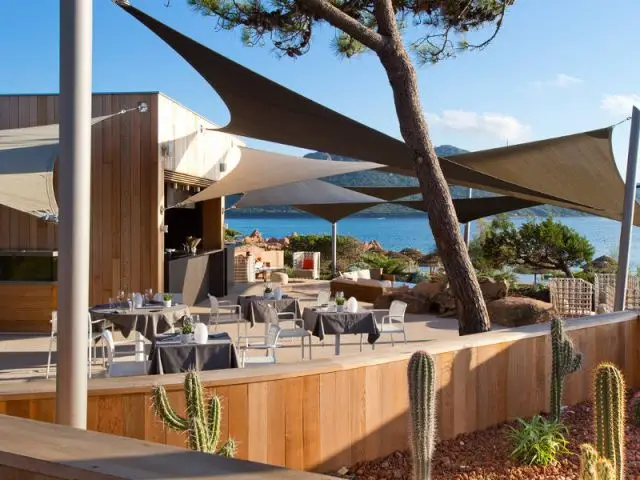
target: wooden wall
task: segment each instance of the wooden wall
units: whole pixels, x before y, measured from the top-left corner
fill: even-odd
[[[51,329],[50,321],[52,311],[57,309],[57,286],[55,282],[24,283],[26,282],[8,283],[0,282],[0,291],[0,332],[16,332],[49,333]]]
[[[406,447],[408,434],[406,364],[411,353],[421,347],[434,355],[437,367],[439,437],[445,439],[461,433],[483,429],[500,422],[520,416],[530,416],[547,409],[551,359],[548,324],[463,338],[455,341],[411,345],[391,353],[375,352],[293,364],[284,364],[270,367],[201,373],[207,392],[221,395],[223,403],[222,436],[237,439],[239,458],[300,469],[326,472],[364,460],[377,458]],[[150,391],[158,383],[166,384],[172,404],[181,412],[185,406],[180,374],[119,379],[90,380],[88,427],[93,430],[178,446],[184,446],[185,436],[164,428],[150,410]],[[640,387],[640,322],[635,312],[570,321],[570,335],[585,358],[584,368],[568,377],[564,403],[573,404],[589,398],[593,369],[598,362],[609,360],[620,366],[630,387]],[[44,381],[0,386],[0,413],[52,422],[54,418],[54,383]]]
[[[114,113],[143,101],[150,105],[147,113],[132,112],[116,116],[94,126],[92,130],[92,163],[91,280],[90,303],[105,302],[121,288],[140,290],[146,288],[161,289],[163,282],[163,256],[160,207],[164,199],[163,172],[159,163],[157,136],[158,114],[158,93],[142,93],[138,94],[97,94],[93,96],[92,113],[94,117]],[[29,215],[0,206],[0,249],[56,249],[56,226],[41,221]],[[13,128],[54,123],[59,122],[58,96],[0,96],[0,128]]]

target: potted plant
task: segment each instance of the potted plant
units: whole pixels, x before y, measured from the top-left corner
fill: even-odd
[[[162,295],[164,306],[164,307],[168,308],[172,306],[172,295],[170,294],[166,293]]]
[[[271,283],[267,283],[264,290],[264,297],[265,299],[269,299],[273,298],[273,291]]]
[[[335,300],[336,304],[336,309],[338,312],[342,312],[344,307],[345,300],[344,296],[336,296]]]
[[[191,343],[193,340],[194,329],[192,321],[190,317],[185,317],[183,321],[183,325],[181,334],[180,338],[182,343]]]
[[[187,253],[192,253],[190,254],[195,255],[197,251],[197,247],[202,239],[191,236],[187,236],[186,239],[184,246]]]

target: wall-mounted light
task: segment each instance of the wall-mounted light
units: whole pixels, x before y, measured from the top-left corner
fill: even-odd
[[[138,111],[141,113],[146,113],[148,110],[148,104],[145,102],[138,102],[137,107]]]
[[[198,193],[201,191],[201,187],[196,186],[195,188],[195,192]]]
[[[166,234],[167,232],[168,234],[168,225],[163,225],[160,227],[160,231]]]
[[[172,185],[171,185],[174,190],[178,190],[179,186],[178,183],[174,183],[176,182],[172,183]]]
[[[221,161],[219,164],[219,169],[220,173],[224,173],[226,170],[226,168],[227,166],[225,161]]]

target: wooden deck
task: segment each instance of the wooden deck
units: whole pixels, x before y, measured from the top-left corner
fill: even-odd
[[[224,437],[233,436],[238,442],[240,458],[298,469],[326,472],[364,460],[373,459],[406,447],[408,434],[406,364],[412,352],[421,347],[433,354],[437,363],[439,437],[445,439],[466,432],[478,430],[515,417],[532,415],[547,409],[551,362],[549,325],[539,325],[460,338],[455,340],[410,344],[389,352],[376,351],[359,355],[241,370],[202,372],[202,379],[207,392],[222,395],[224,409],[222,431]],[[184,436],[165,430],[150,409],[150,391],[158,383],[166,384],[172,405],[184,409],[181,375],[90,380],[88,429],[177,446],[184,446]],[[593,368],[601,361],[612,361],[621,367],[630,387],[640,387],[640,324],[637,313],[626,312],[571,320],[567,326],[577,347],[585,356],[583,369],[567,378],[565,403],[572,404],[589,398]],[[20,384],[0,385],[0,413],[52,422],[54,417],[55,385],[53,381],[36,381]]]

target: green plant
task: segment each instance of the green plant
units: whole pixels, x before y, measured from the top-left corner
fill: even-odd
[[[411,425],[411,436],[410,440],[413,462],[413,480],[426,480],[430,478],[431,464],[435,441],[435,405],[436,401],[435,386],[435,370],[433,358],[427,353],[423,351],[417,351],[411,357],[408,364],[408,379]]]
[[[405,275],[408,267],[408,263],[399,258],[391,258],[379,253],[367,252],[361,256],[361,261],[369,265],[369,268],[382,268],[384,274],[395,275]]]
[[[596,367],[594,393],[595,431],[596,448],[599,456],[608,459],[612,464],[617,480],[624,480],[624,439],[625,417],[625,382],[622,374],[614,364],[605,362]]]
[[[181,330],[183,335],[191,334],[194,333],[194,328],[190,317],[184,317],[183,320],[182,330]]]
[[[191,371],[186,374],[184,384],[184,390],[186,402],[186,414],[184,418],[177,414],[171,406],[165,388],[161,386],[155,387],[152,394],[153,407],[156,414],[168,428],[188,434],[190,448],[200,452],[213,453],[232,458],[235,454],[235,441],[231,438],[218,449],[218,445],[220,437],[221,409],[220,398],[215,395],[208,399],[208,406],[205,402],[202,386],[197,372]]]
[[[561,413],[563,390],[565,377],[581,368],[582,362],[582,354],[574,351],[574,347],[573,343],[564,330],[564,323],[562,319],[558,318],[554,318],[551,323],[552,368],[551,375],[550,395],[551,415],[552,420],[559,422]]]
[[[163,295],[163,300],[166,301],[171,301],[173,297],[171,294],[166,293],[164,294]]]
[[[607,459],[599,457],[597,452],[591,444],[583,444],[579,446],[580,452],[580,480],[615,480],[615,473],[612,464]]]
[[[230,228],[225,228],[225,234],[224,232],[225,240],[229,241],[233,240],[238,237],[242,236],[242,234],[240,231]]]
[[[568,432],[566,428],[562,423],[551,420],[547,420],[539,415],[535,415],[529,422],[523,419],[518,418],[519,428],[510,427],[510,437],[513,442],[514,446],[511,456],[519,462],[531,465],[552,465],[556,463],[559,456],[570,452],[567,448],[568,442],[565,437]]]
[[[335,299],[336,305],[344,305],[345,301],[345,298],[343,297],[336,297]]]

